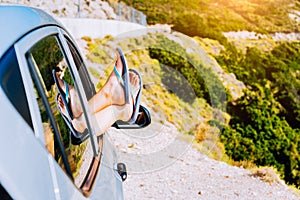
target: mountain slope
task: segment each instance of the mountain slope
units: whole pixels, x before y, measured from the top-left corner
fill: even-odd
[[[177,0],[173,1],[159,0],[122,0],[126,3],[145,13],[150,24],[163,23],[174,24],[176,28],[180,19],[188,21],[188,18],[182,18],[183,15],[193,16],[192,20],[203,23],[204,28],[208,28],[223,32],[232,31],[244,30],[260,32],[295,32],[300,31],[299,24],[295,18],[297,15],[299,19],[300,3],[296,0],[188,0]],[[190,24],[188,22],[185,26],[193,26],[195,23]],[[190,27],[191,29],[196,27]]]

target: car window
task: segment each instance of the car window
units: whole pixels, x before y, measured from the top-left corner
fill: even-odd
[[[68,64],[68,60],[66,59],[56,36],[48,36],[37,43],[31,48],[27,54],[27,59],[29,64],[37,101],[38,102],[42,121],[45,139],[45,147],[61,167],[69,175],[68,169],[71,171],[71,177],[73,177],[76,185],[80,187],[87,170],[86,163],[91,162],[87,156],[92,151],[88,139],[75,145],[72,139],[73,135],[73,129],[80,135],[81,133],[89,131],[86,126],[86,119],[84,114],[80,112],[83,109],[80,101],[76,101],[76,95],[80,95],[77,91],[76,84],[74,84],[74,80],[71,69]],[[81,129],[74,125],[72,121],[77,117],[81,119],[80,124]],[[73,116],[71,121],[71,115],[67,114],[66,107],[68,106]],[[61,140],[63,147],[63,151],[59,147]],[[62,97],[66,99],[67,103],[62,101]],[[67,163],[64,163],[64,156],[67,160]],[[66,89],[65,85],[68,85],[68,89]],[[58,88],[62,88],[60,92]]]
[[[67,39],[67,43],[70,49],[71,54],[74,61],[83,85],[86,96],[88,100],[96,93],[95,88],[89,76],[84,63],[82,60],[81,55],[80,57],[79,53],[72,43],[71,41],[66,38]]]
[[[13,47],[1,58],[0,63],[0,78],[1,82],[0,83],[3,90],[6,94],[10,101],[19,113],[31,128],[33,129],[32,121],[30,115],[29,108],[23,83],[18,63],[15,52]]]
[[[9,194],[5,189],[5,187],[4,189],[0,183],[0,194],[1,200],[12,200],[12,198]]]

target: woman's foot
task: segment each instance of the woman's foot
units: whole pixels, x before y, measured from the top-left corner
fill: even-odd
[[[90,104],[92,113],[95,113],[110,105],[118,105],[122,106],[126,103],[125,96],[124,86],[121,84],[119,79],[114,70],[111,73],[104,86],[101,90],[101,92],[96,93],[96,95],[92,98],[93,100],[89,102]],[[75,118],[81,115],[82,113],[82,109],[77,92],[71,85],[68,85],[69,100],[72,113]],[[116,60],[115,65],[116,69],[121,76],[122,76],[124,67],[120,56],[119,52],[116,52],[117,59]],[[65,83],[58,72],[56,72],[56,76],[58,81],[59,86],[66,94],[66,87]]]
[[[139,91],[140,91],[141,87],[140,82],[140,78],[136,73],[129,71],[129,77],[131,90],[130,99],[130,104],[125,104],[124,107],[125,108],[121,113],[120,120],[125,121],[129,121],[131,118],[133,114],[135,101]]]
[[[66,100],[70,102],[70,104],[71,110],[75,118],[81,115],[82,113],[82,109],[78,95],[76,90],[70,85],[68,85],[68,100]],[[60,87],[66,94],[66,87],[65,82],[60,77],[59,73],[57,72],[56,71],[56,75],[58,82],[58,83]],[[59,97],[60,99],[62,98],[60,97]]]
[[[113,70],[110,75],[104,87],[103,86],[103,91],[105,96],[108,100],[110,105],[123,105],[126,103],[124,86],[124,82],[122,82],[116,73],[115,70]],[[117,56],[115,64],[115,67],[119,75],[123,80],[122,73],[123,75],[124,66],[121,59],[119,52],[116,52],[116,56]]]
[[[75,130],[80,133],[83,133],[87,127],[86,126],[85,120],[83,119],[82,112],[80,116],[78,116],[72,120],[72,118],[71,120],[67,114],[66,108],[62,99],[61,100],[61,96],[59,94],[58,101],[58,102],[60,110],[64,116],[66,116],[68,119],[72,124]]]
[[[131,119],[133,113],[135,100],[138,93],[140,89],[140,77],[133,72],[129,72],[129,79],[130,85],[132,91],[129,95],[129,103],[126,103],[125,93],[125,89],[115,72],[116,71],[112,71],[106,83],[102,89],[89,100],[90,110],[92,113],[96,113],[100,111],[106,107],[112,105],[120,106],[123,108],[120,112],[120,120],[127,121]],[[78,96],[77,91],[73,87],[69,85],[69,92],[70,104],[72,112],[73,112],[74,118],[78,118],[82,114],[82,110],[80,102]],[[116,69],[121,76],[124,68],[119,52],[117,52],[117,58],[115,64]],[[63,80],[59,76],[56,72],[56,74],[60,87],[66,92],[66,87]],[[66,111],[64,107],[62,100],[60,106],[64,112]]]
[[[129,72],[129,78],[132,92],[130,96],[130,104],[125,104],[115,111],[118,112],[117,116],[119,116],[118,119],[124,121],[129,121],[131,118],[133,114],[134,108],[135,99],[137,96],[141,86],[140,85],[140,79],[138,75],[133,72]],[[86,129],[86,125],[82,115],[80,115],[80,116],[73,119],[74,120],[69,119],[73,126],[78,132],[82,132]],[[58,105],[63,115],[68,116],[66,110],[64,103],[59,95],[58,100]]]
[[[58,105],[62,114],[67,117],[70,122],[71,120],[68,114],[67,113],[66,108],[63,101],[61,97],[61,95],[59,95],[58,98]]]
[[[120,80],[123,73],[124,67],[121,56],[117,50],[116,54],[117,58],[115,64],[116,73],[114,69],[111,73],[106,83],[99,93],[98,92],[95,99],[101,99],[106,102],[104,107],[111,105],[121,106],[124,110],[120,111],[121,115],[119,120],[126,121],[131,119],[133,113],[135,100],[140,89],[140,76],[133,72],[129,70],[127,71],[129,79],[128,81],[129,86],[128,90],[129,96],[129,101],[126,102],[125,90],[124,81],[125,77],[122,77],[122,80]],[[104,108],[96,105],[97,100],[92,102],[95,103],[93,108],[97,107],[96,112],[97,112]]]

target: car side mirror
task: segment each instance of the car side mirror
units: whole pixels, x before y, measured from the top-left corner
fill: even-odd
[[[139,113],[137,119],[135,122],[136,123],[130,124],[128,123],[120,120],[116,121],[112,126],[118,129],[139,129],[147,127],[150,123],[151,125],[151,116],[149,110],[145,107],[141,105],[140,104]]]

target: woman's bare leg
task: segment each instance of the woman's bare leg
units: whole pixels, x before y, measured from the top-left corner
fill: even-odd
[[[88,102],[90,110],[92,113],[96,113],[108,106],[113,105],[124,105],[125,103],[125,94],[123,86],[120,83],[114,71],[112,71],[112,72],[104,85]],[[121,57],[117,51],[117,59],[115,63],[115,65],[119,74],[123,74],[123,65],[121,61]]]
[[[111,105],[107,106],[104,108],[93,113],[94,114],[94,118],[97,124],[96,129],[97,130],[95,130],[97,134],[101,134],[105,132],[114,122],[118,120],[127,121],[131,118],[133,111],[133,102],[134,102],[133,98],[136,98],[138,92],[140,88],[139,82],[139,78],[135,73],[131,72],[129,72],[129,77],[130,83],[132,87],[133,93],[133,97],[131,97],[131,103],[129,104],[117,105]],[[72,121],[72,123],[74,127],[78,132],[82,132],[85,130],[86,126],[86,122],[81,113],[78,117],[75,117]],[[58,100],[60,108],[64,115],[66,115],[66,111],[63,102],[60,97]]]
[[[76,90],[73,86],[69,85],[68,84],[69,94],[70,105],[73,115],[75,118],[81,115],[82,113],[82,109],[81,104],[79,99],[78,94]],[[56,76],[58,81],[58,83],[62,89],[62,90],[66,92],[66,86],[64,82],[61,78],[59,73],[56,72]],[[59,99],[62,103],[61,97],[59,97]]]
[[[114,71],[112,71],[104,86],[88,101],[88,105],[90,110],[92,113],[96,113],[108,106],[113,105],[124,105],[125,103],[125,94],[123,86],[120,83]],[[77,92],[73,87],[69,85],[69,87],[70,103],[73,114],[75,118],[80,116],[82,114],[82,110],[80,101]],[[115,64],[118,72],[121,74],[123,73],[123,65],[119,54],[117,51],[117,59]],[[59,77],[57,73],[57,75],[60,87],[65,91],[66,91],[66,87],[63,81]]]
[[[95,129],[96,134],[101,134],[105,132],[115,121],[120,120],[128,121],[128,113],[132,113],[132,110],[130,104],[126,104],[128,105],[120,106],[114,105],[108,106],[105,108],[95,113],[94,114],[94,118],[91,119],[95,120],[93,126]],[[75,129],[76,130],[80,133],[84,132],[87,127],[86,126],[86,122],[83,115],[82,114],[77,117],[73,119],[74,120],[69,119]],[[64,105],[64,104],[60,97],[59,98],[58,100],[60,108],[64,115],[66,115],[66,111]]]
[[[96,130],[95,130],[97,135],[101,135],[102,134],[109,128],[110,128],[113,123],[118,120],[127,121],[131,118],[132,113],[133,109],[133,106],[129,104],[125,104],[127,105],[121,106],[115,105],[109,106],[100,111],[95,114],[95,118],[97,122]]]

